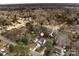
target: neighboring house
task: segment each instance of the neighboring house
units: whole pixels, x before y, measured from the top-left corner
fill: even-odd
[[[58,55],[63,56],[64,55],[66,50],[63,48],[57,46],[53,48],[53,50],[57,56]]]
[[[9,46],[10,44],[15,46],[17,44],[15,42],[11,41],[11,40],[6,38],[6,37],[0,35],[0,40],[1,40],[0,44],[1,42],[0,47],[0,52],[3,56],[7,55]]]

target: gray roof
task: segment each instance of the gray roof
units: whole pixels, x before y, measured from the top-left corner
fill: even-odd
[[[61,50],[64,48],[58,47],[54,47],[53,50],[55,52],[61,53]]]

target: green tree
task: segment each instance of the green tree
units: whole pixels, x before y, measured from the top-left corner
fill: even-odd
[[[28,32],[32,32],[34,29],[32,23],[27,23],[26,26],[26,30],[27,28]]]
[[[14,50],[14,46],[13,45],[9,45],[9,52],[13,52]]]
[[[47,40],[45,44],[45,46],[47,49],[45,51],[45,55],[47,56],[51,55],[53,46],[53,42],[51,40]]]
[[[52,44],[52,42],[47,40],[45,44],[46,47],[48,51],[52,50],[53,45],[52,47],[53,42]]]
[[[25,54],[29,51],[28,50],[25,45],[21,42],[20,41],[16,47],[15,45],[15,50],[16,48],[15,52],[17,52],[17,55],[27,55]]]
[[[19,43],[15,46],[10,46],[9,49],[10,53],[15,53],[15,55],[20,56],[24,56],[28,55],[29,48],[27,46],[26,48],[26,44],[25,46],[22,42],[17,42]]]
[[[12,22],[16,22],[17,20],[17,18],[15,14]]]

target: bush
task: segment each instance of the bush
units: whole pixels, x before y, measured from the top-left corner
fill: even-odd
[[[14,46],[12,45],[9,46],[9,51],[12,52],[14,51]]]
[[[33,30],[34,29],[32,24],[31,23],[27,23],[26,26],[26,30],[27,28],[28,32],[32,32]]]
[[[0,52],[0,56],[3,56],[2,52],[1,54]]]
[[[6,25],[7,25],[7,24],[6,20],[2,17],[0,17],[0,25],[4,25],[2,26]]]

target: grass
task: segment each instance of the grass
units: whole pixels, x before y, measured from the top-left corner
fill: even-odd
[[[41,52],[44,48],[44,46],[42,46],[36,49],[37,52]]]

